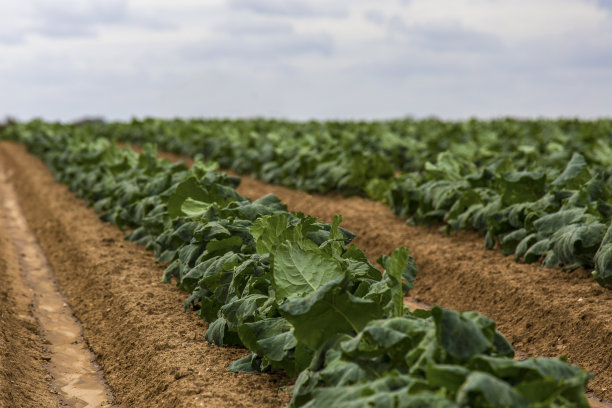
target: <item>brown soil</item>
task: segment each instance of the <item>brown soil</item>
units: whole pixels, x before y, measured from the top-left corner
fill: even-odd
[[[114,226],[100,221],[97,215],[63,186],[55,181],[42,162],[26,152],[23,146],[2,142],[0,146],[0,162],[12,171],[12,181],[30,228],[36,236],[54,271],[59,285],[83,326],[83,336],[93,351],[114,394],[114,403],[123,407],[230,407],[279,407],[287,404],[291,395],[278,389],[292,385],[293,380],[280,375],[253,375],[229,373],[226,366],[247,353],[245,349],[221,348],[208,344],[203,337],[207,325],[192,312],[185,312],[182,306],[185,294],[174,287],[160,282],[163,269],[144,248],[123,240],[123,233]],[[13,313],[5,313],[4,304],[9,296],[0,291],[0,301],[3,307],[0,346],[3,352],[6,348],[2,339],[15,338],[15,333],[21,333],[18,342],[28,345],[36,336],[34,328],[25,321],[17,320]],[[37,377],[19,373],[15,362],[0,360],[2,387],[6,383],[3,376],[42,385],[43,370]],[[38,397],[41,393],[24,384],[16,392]],[[44,402],[40,403],[7,406],[55,406]],[[29,347],[21,354],[38,356]]]
[[[54,394],[50,383],[51,379],[45,367],[45,358],[44,347],[39,328],[31,309],[33,298],[22,278],[19,255],[15,251],[6,226],[8,219],[8,215],[4,208],[0,206],[0,407],[59,407],[59,400]]]
[[[21,273],[13,283],[26,284],[31,295],[31,311],[40,329],[40,334],[43,338],[47,371],[52,378],[52,389],[59,399],[61,405],[82,408],[98,408],[111,406],[110,392],[103,380],[101,372],[94,362],[94,357],[81,336],[82,328],[73,316],[72,311],[59,291],[53,273],[46,260],[45,256],[28,227],[20,207],[13,187],[5,176],[6,174],[0,163],[0,207],[5,216],[2,220],[4,228],[13,247],[13,252],[19,255]]]

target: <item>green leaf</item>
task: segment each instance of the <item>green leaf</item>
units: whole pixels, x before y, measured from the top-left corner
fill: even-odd
[[[297,341],[293,334],[292,326],[283,318],[277,317],[262,320],[250,323],[246,323],[238,327],[238,332],[240,339],[246,347],[253,351],[261,357],[264,364],[269,364],[274,368],[278,369],[282,368],[290,375],[297,375],[296,371],[295,360],[290,351],[296,347]]]
[[[267,295],[259,294],[251,294],[244,297],[236,299],[222,306],[220,310],[221,315],[230,323],[234,326],[237,326],[244,323],[253,321],[258,317],[260,308],[267,302],[269,298]]]
[[[168,199],[168,213],[171,218],[180,217],[183,213],[181,208],[183,203],[183,202],[189,198],[203,202],[208,202],[210,199],[208,192],[202,187],[196,178],[192,176],[193,177],[189,177],[179,184],[175,190]]]
[[[537,242],[538,238],[537,239],[537,234],[533,233],[532,233],[523,238],[518,244],[516,248],[515,255],[515,260],[519,261],[518,260],[523,257],[530,247]]]
[[[579,153],[575,152],[562,173],[551,183],[552,186],[561,187],[572,190],[583,188],[586,183],[592,178],[587,168],[587,164],[583,156]]]
[[[195,200],[191,198],[187,198],[181,205],[181,212],[187,216],[193,218],[201,217],[213,204]]]
[[[582,224],[570,224],[557,231],[551,238],[554,243],[553,250],[560,263],[567,265],[582,264],[590,264],[602,240],[604,233],[605,225],[600,223]]]
[[[484,352],[491,347],[491,341],[484,336],[480,327],[473,321],[467,318],[463,315],[455,311],[448,310],[435,306],[432,310],[432,314],[436,322],[438,337],[443,348],[453,357],[460,361],[466,361],[473,356]]]
[[[608,227],[608,228],[602,240],[602,242],[594,257],[595,270],[593,272],[593,277],[600,285],[604,286],[612,283],[612,222]]]
[[[281,299],[286,298],[291,299],[302,296],[316,290],[328,282],[344,278],[344,273],[338,261],[331,256],[318,249],[313,251],[307,250],[303,250],[297,245],[287,241],[282,244],[274,251],[273,271],[273,281],[275,286],[277,299]]]
[[[438,155],[436,165],[428,162],[425,163],[425,174],[428,179],[445,180],[459,180],[461,177],[461,164],[450,152],[443,152]]]
[[[426,377],[429,384],[433,387],[437,387],[444,388],[455,394],[465,381],[470,372],[470,370],[462,366],[446,364],[430,364],[426,370]]]
[[[256,354],[252,353],[236,361],[229,365],[228,371],[237,373],[242,372],[250,374],[258,374],[264,371],[262,367],[261,357]]]
[[[414,287],[413,283],[416,278],[416,266],[408,250],[403,247],[395,249],[391,257],[383,257],[379,258],[379,263],[385,268],[385,272],[391,279],[391,287],[393,307],[393,316],[398,317],[404,314],[403,296],[408,292],[406,291]]]
[[[457,394],[457,401],[464,406],[486,406],[497,407],[520,408],[529,407],[529,400],[517,392],[507,383],[488,374],[478,372],[474,372],[469,375]]]
[[[216,239],[209,241],[206,246],[206,250],[209,254],[214,255],[222,255],[227,252],[238,248],[242,245],[243,241],[240,236],[235,235],[228,238],[218,240]]]
[[[563,227],[572,224],[579,222],[585,213],[587,208],[573,208],[575,209],[563,210],[550,214],[544,216],[535,221],[534,224],[535,228],[540,232],[549,235],[551,235]]]
[[[390,318],[375,320],[371,321],[360,331],[358,335],[349,340],[344,341],[340,345],[342,352],[353,359],[357,359],[365,357],[372,358],[387,354],[393,357],[393,364],[397,366],[403,366],[403,359],[405,354],[413,349],[425,335],[429,331],[433,329],[433,325],[423,319],[418,319],[411,316],[403,316],[405,317]]]
[[[265,216],[257,219],[250,228],[249,231],[253,237],[256,244],[257,253],[261,255],[269,253],[279,244],[279,237],[284,237],[284,235],[289,226],[288,223],[288,217],[284,214],[277,214],[279,215]]]
[[[242,345],[236,332],[228,331],[228,327],[227,322],[224,318],[219,318],[212,322],[209,326],[205,333],[205,337],[207,341],[218,346],[231,345]]]
[[[341,278],[334,281],[330,281],[305,297],[293,299],[281,305],[280,310],[282,314],[294,327],[294,334],[298,340],[312,349],[316,349],[334,335],[340,333],[356,333],[360,330],[370,321],[382,317],[382,311],[380,306],[374,302],[353,296],[341,287],[342,280]]]
[[[501,194],[503,204],[507,206],[516,203],[536,201],[544,194],[546,178],[544,174],[533,172],[517,172],[515,173],[502,173],[497,179],[497,185]]]
[[[548,252],[552,244],[551,245],[550,239],[546,238],[547,239],[542,239],[533,244],[526,252],[524,256],[524,262],[528,263],[532,263],[537,261],[544,255]]]
[[[501,241],[503,254],[508,255],[514,253],[516,249],[518,244],[529,234],[527,230],[523,228],[521,228],[510,233],[504,236]]]

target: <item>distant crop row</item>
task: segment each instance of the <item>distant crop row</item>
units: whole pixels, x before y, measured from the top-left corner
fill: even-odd
[[[154,142],[163,150],[218,161],[221,166],[271,182],[311,192],[339,191],[345,194],[361,194],[387,203],[397,215],[410,218],[411,222],[431,225],[446,224],[447,230],[474,229],[486,233],[486,247],[500,246],[505,254],[513,254],[517,260],[528,262],[540,261],[547,267],[560,266],[570,270],[582,266],[594,269],[593,276],[602,285],[612,284],[612,120],[585,121],[573,120],[542,120],[524,121],[509,119],[486,121],[445,122],[432,119],[379,122],[312,122],[300,123],[266,120],[168,120],[149,119],[128,123],[94,123],[73,126],[81,131],[109,137],[114,140],[139,144]]]
[[[254,353],[232,364],[230,370],[253,372],[280,370],[298,376],[291,403],[294,407],[342,406],[411,407],[589,407],[584,395],[587,373],[559,359],[512,360],[513,348],[497,331],[492,320],[473,312],[460,313],[437,307],[411,312],[403,305],[403,297],[412,286],[417,269],[407,250],[401,247],[378,261],[386,271],[382,275],[356,246],[348,245],[354,235],[338,226],[342,218],[338,216],[330,226],[307,216],[291,212],[272,194],[252,202],[234,191],[239,179],[217,172],[214,164],[195,161],[193,168],[157,159],[155,148],[146,144],[141,155],[82,129],[37,123],[14,128],[3,134],[24,143],[33,153],[41,157],[57,177],[98,211],[103,219],[131,231],[126,238],[151,248],[159,261],[169,263],[163,277],[166,282],[175,279],[179,287],[191,293],[185,304],[209,323],[205,339],[219,345],[244,345]]]

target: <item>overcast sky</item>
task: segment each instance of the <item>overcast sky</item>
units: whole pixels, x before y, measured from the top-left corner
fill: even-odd
[[[103,116],[109,120],[148,116],[171,117],[247,117],[260,116],[295,119],[371,119],[434,115],[445,118],[510,116],[576,116],[589,117],[612,116],[612,0],[200,0],[19,0],[0,3],[0,116],[70,120],[87,116]]]

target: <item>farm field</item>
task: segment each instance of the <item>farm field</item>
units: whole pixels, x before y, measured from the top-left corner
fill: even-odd
[[[65,187],[52,181],[53,176],[38,159],[25,152],[24,147],[2,141],[0,154],[3,176],[15,187],[23,212],[54,270],[59,287],[69,300],[75,315],[83,324],[83,336],[92,349],[119,406],[283,406],[291,401],[290,389],[296,378],[279,373],[259,375],[227,372],[227,366],[248,353],[243,347],[215,347],[204,339],[206,323],[195,314],[182,311],[185,292],[159,281],[165,267],[154,263],[154,257],[142,247],[123,240],[125,234],[114,226],[100,221],[97,214]],[[596,247],[586,254],[577,252],[569,255],[576,263],[570,272],[543,268],[537,263],[518,263],[498,250],[484,249],[484,232],[462,230],[446,235],[432,227],[407,225],[384,204],[360,197],[344,197],[338,194],[312,195],[244,177],[236,192],[254,200],[272,193],[279,197],[291,211],[302,211],[332,225],[335,214],[343,214],[342,227],[356,234],[353,243],[363,250],[371,263],[401,246],[408,247],[419,270],[409,295],[414,300],[458,310],[474,310],[494,319],[500,332],[515,347],[520,356],[541,357],[567,356],[569,362],[595,374],[586,387],[593,394],[589,402],[595,407],[598,398],[612,399],[611,350],[609,345],[612,338],[612,296],[605,286],[605,273],[600,274],[598,282],[592,280],[590,268],[600,244],[606,246],[605,225],[593,218],[574,217],[592,233],[595,228],[600,236]],[[35,362],[41,359],[36,337],[32,335],[32,347],[19,351],[16,358],[29,362],[33,375],[45,376]],[[187,216],[200,217],[209,209],[190,196],[179,207]],[[291,356],[285,353],[280,360],[268,357],[274,369],[293,370]],[[396,319],[402,314],[394,300],[386,306]],[[397,292],[390,277],[385,284],[395,300]],[[578,171],[565,176],[572,181],[586,168],[578,164]],[[494,406],[528,406],[518,398],[513,402]],[[304,336],[306,346],[316,348],[316,341]],[[56,168],[61,164],[61,154],[51,161]],[[303,398],[319,398],[322,394],[315,393]],[[557,179],[564,173],[562,168],[552,178]],[[34,398],[24,393],[14,398]],[[290,320],[298,330],[299,320]],[[407,269],[401,275],[406,283]],[[115,213],[114,223],[122,213]],[[3,242],[10,240],[5,232]],[[481,398],[476,404],[486,405]],[[554,243],[547,251],[555,251]]]

